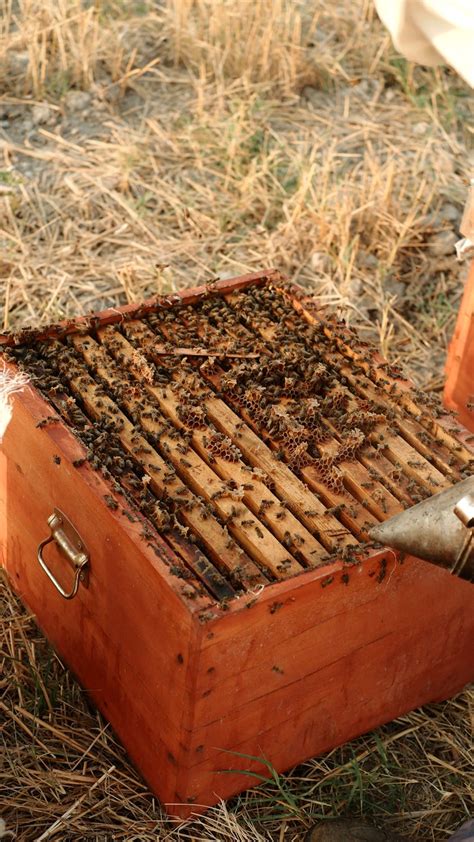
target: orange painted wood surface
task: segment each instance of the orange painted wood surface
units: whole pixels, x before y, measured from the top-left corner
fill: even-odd
[[[295,579],[268,587],[250,610],[233,605],[229,614],[208,624],[204,631],[196,689],[195,718],[191,750],[196,762],[190,769],[187,790],[201,804],[210,790],[225,798],[252,784],[252,778],[222,770],[243,769],[265,772],[262,762],[250,762],[229,751],[266,757],[279,771],[323,752],[427,702],[444,699],[461,689],[474,675],[474,590],[471,585],[425,562],[408,557],[402,565],[392,551],[368,559],[356,567],[305,573]]]
[[[457,413],[459,421],[472,432],[474,432],[474,262],[473,260],[467,280],[456,323],[454,334],[449,349],[446,365],[446,373],[447,377],[444,392],[444,405]]]
[[[80,469],[72,465],[85,449],[60,420],[39,429],[35,425],[51,413],[51,408],[32,388],[14,397],[13,418],[0,449],[0,559],[17,591],[37,617],[40,626],[117,733],[139,770],[171,814],[184,818],[255,783],[248,771],[267,771],[259,758],[266,757],[279,772],[332,748],[422,704],[449,697],[474,678],[474,587],[434,566],[409,557],[402,563],[393,551],[370,553],[356,567],[334,562],[216,606],[202,592],[198,581],[178,579],[169,569],[179,561],[165,541],[156,536],[154,551],[143,538],[140,515],[131,523],[125,501],[113,512],[103,499],[114,492],[104,478],[86,463]],[[36,561],[37,543],[48,535],[47,518],[56,505],[69,516],[86,542],[91,555],[89,588],[80,587],[76,599],[66,603],[56,592]],[[50,544],[44,552],[63,582],[68,582],[72,572]],[[252,282],[246,278],[225,283],[230,290]],[[253,755],[256,760],[245,760],[235,752]]]

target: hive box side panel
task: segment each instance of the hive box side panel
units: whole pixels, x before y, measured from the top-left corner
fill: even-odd
[[[189,775],[184,795],[200,805],[228,797],[255,783],[255,779],[229,770],[247,770],[268,773],[261,761],[239,757],[240,752],[266,758],[279,772],[372,729],[423,704],[452,696],[474,677],[474,587],[435,566],[409,557],[402,565],[391,551],[383,560],[372,559],[351,570],[348,582],[342,571],[332,577],[312,572],[295,580],[271,586],[248,611],[245,607],[209,624],[204,631],[196,693],[196,707]]]
[[[130,755],[160,798],[173,801],[182,764],[186,764],[192,704],[195,622],[179,595],[172,591],[159,560],[140,539],[140,525],[107,508],[102,495],[109,488],[87,464],[79,470],[72,465],[72,459],[81,455],[81,446],[61,424],[37,430],[34,422],[48,414],[48,407],[34,392],[15,397],[13,417],[0,448],[0,559],[16,591],[32,611],[48,639],[113,726]],[[36,558],[38,543],[49,535],[47,519],[57,505],[74,524],[91,554],[89,587],[80,586],[77,596],[68,602],[60,596],[42,570]],[[66,585],[72,581],[72,570],[52,543],[43,552],[58,578]]]
[[[474,433],[474,261],[470,269],[459,311],[453,337],[449,349],[446,366],[446,372],[447,378],[444,393],[444,403],[448,408],[453,410],[458,414],[458,418],[470,431]]]

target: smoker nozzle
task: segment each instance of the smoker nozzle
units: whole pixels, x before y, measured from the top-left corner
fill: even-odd
[[[373,528],[370,532],[370,538],[380,543],[446,568],[463,578],[474,580],[474,476],[473,476],[419,503]]]

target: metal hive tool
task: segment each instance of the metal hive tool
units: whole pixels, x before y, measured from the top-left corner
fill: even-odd
[[[438,419],[439,410],[421,395],[400,385],[400,371],[377,359],[376,354],[344,326],[331,319],[323,320],[303,307],[290,288],[267,283],[224,295],[212,294],[195,304],[150,308],[140,317],[100,327],[92,321],[78,330],[29,333],[12,341],[4,353],[28,371],[53,408],[88,448],[86,458],[116,483],[104,504],[117,508],[125,496],[127,511],[145,516],[144,538],[151,541],[155,528],[163,535],[179,559],[174,572],[220,601],[341,557],[350,565],[366,552],[370,529],[391,517],[464,479],[471,472],[472,454]]]

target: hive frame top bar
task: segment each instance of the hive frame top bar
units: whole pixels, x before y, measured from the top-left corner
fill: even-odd
[[[275,270],[264,270],[231,279],[217,280],[209,284],[187,289],[168,295],[159,295],[142,302],[104,310],[38,328],[27,328],[22,330],[0,335],[0,351],[12,347],[30,346],[35,343],[51,340],[61,340],[68,336],[79,335],[112,325],[143,318],[156,311],[195,305],[204,300],[264,285],[284,286],[285,293],[302,301],[309,296],[302,288],[290,283],[282,274]],[[285,585],[292,591],[291,579],[286,579],[281,582],[270,582],[265,585],[264,592],[259,588],[251,589],[229,601],[225,609],[239,611],[256,600],[261,601],[265,592],[265,603],[285,592]],[[344,568],[342,560],[328,558],[328,562],[317,569],[308,569],[300,573],[294,586],[297,590],[306,583],[324,581],[337,573],[342,573]],[[376,564],[381,558],[386,565],[387,553],[395,559],[395,555],[389,551],[372,548],[367,548],[363,555],[365,560]],[[220,610],[217,602],[213,610]],[[273,586],[283,584],[283,588]]]
[[[301,288],[295,285],[290,287],[285,277],[274,268],[223,280],[218,279],[206,284],[163,295],[156,295],[141,302],[109,308],[47,325],[39,328],[29,327],[0,334],[0,347],[10,347],[55,338],[59,339],[72,334],[134,319],[139,319],[161,308],[166,309],[194,304],[204,299],[245,289],[250,286],[259,286],[266,283],[284,282],[289,290],[301,295]]]
[[[166,310],[196,304],[207,299],[272,283],[290,298],[297,312],[305,311],[313,323],[318,323],[332,331],[335,326],[340,339],[345,342],[346,336],[349,347],[354,336],[354,330],[337,319],[326,306],[318,304],[317,312],[312,304],[314,300],[310,291],[291,281],[277,269],[267,268],[228,279],[216,279],[210,282],[164,295],[159,294],[140,302],[94,311],[83,316],[77,316],[41,327],[29,327],[0,334],[0,353],[3,348],[25,346],[50,339],[61,339],[74,334],[81,334],[111,325],[145,317],[161,309]],[[455,437],[467,450],[474,454],[474,437],[467,428],[460,426],[448,410],[436,418],[438,425],[446,430],[447,435]],[[389,374],[389,380],[406,393],[410,393],[414,387],[397,366]],[[386,370],[387,362],[373,345],[372,361],[376,368],[380,367]],[[360,347],[372,344],[359,339]]]

